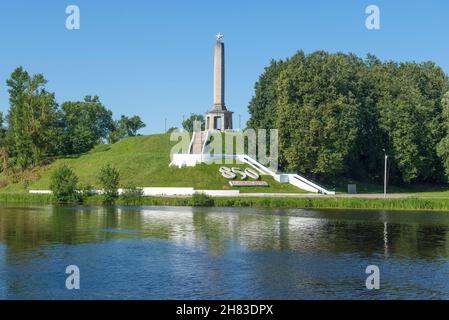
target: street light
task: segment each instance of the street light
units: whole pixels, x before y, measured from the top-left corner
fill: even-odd
[[[383,149],[384,153],[384,158],[385,162],[384,167],[384,198],[386,198],[387,192],[387,172],[388,156],[385,149]]]

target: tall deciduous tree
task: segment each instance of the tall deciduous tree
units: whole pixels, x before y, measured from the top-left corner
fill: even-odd
[[[2,112],[0,112],[0,161],[1,171],[6,171],[8,170],[10,165],[9,161],[8,144],[9,143],[7,133],[8,132],[4,125],[4,117]]]
[[[441,179],[442,166],[437,154],[437,146],[444,133],[441,124],[441,102],[442,96],[448,87],[447,77],[440,68],[431,63],[418,64],[414,63],[398,63],[389,62],[374,68],[373,73],[378,89],[376,101],[379,117],[379,124],[383,134],[383,144],[390,153],[393,167],[396,178],[405,182],[409,182],[419,180],[424,181]]]
[[[289,66],[281,72],[277,86],[278,90],[277,123],[279,130],[280,144],[282,159],[290,170],[322,176],[329,176],[341,174],[345,171],[345,162],[353,148],[358,132],[358,116],[361,103],[357,96],[357,82],[351,80],[357,77],[357,66],[361,62],[352,56],[336,55],[330,55],[324,52],[318,52],[307,57],[300,52],[291,59]]]
[[[443,126],[445,134],[444,136],[438,145],[438,154],[442,161],[446,175],[447,181],[449,181],[449,90],[444,96],[442,100],[442,114]]]
[[[282,70],[289,64],[281,60],[281,61],[272,60],[269,66],[265,68],[265,70],[259,78],[255,85],[255,93],[248,107],[250,114],[252,115],[247,124],[248,128],[259,129],[263,128],[269,130],[270,129],[275,128],[275,124],[277,108],[277,81]]]
[[[48,158],[57,154],[60,143],[60,126],[58,120],[58,104],[56,103],[54,93],[49,92],[44,88],[47,82],[42,74],[31,76],[21,68],[17,68],[11,75],[7,82],[9,88],[10,100],[10,109],[8,115],[8,128],[13,146],[10,150],[15,157],[19,166],[23,169],[36,165]]]

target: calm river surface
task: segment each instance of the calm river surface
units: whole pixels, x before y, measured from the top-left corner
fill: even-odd
[[[114,207],[1,206],[0,211],[0,299],[278,299],[397,299],[415,298],[449,299],[449,213],[322,210],[290,210],[230,208]],[[370,265],[377,265],[380,269],[380,290],[367,290],[365,268]],[[70,265],[77,265],[80,271],[80,290],[66,290],[66,267]]]

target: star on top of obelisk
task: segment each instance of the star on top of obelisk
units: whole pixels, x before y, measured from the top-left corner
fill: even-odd
[[[224,36],[219,32],[220,33],[216,34],[216,38],[219,43],[223,38]]]

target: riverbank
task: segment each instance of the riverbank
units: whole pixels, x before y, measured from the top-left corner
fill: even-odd
[[[294,198],[272,197],[246,197],[242,198],[238,197],[215,197],[210,199],[207,206],[222,207],[246,207],[269,208],[288,208],[355,209],[402,210],[449,211],[449,198],[445,199],[435,198],[420,198],[416,197],[387,199],[351,197],[308,197]],[[202,206],[189,197],[142,197],[131,201],[120,197],[116,202],[116,205],[133,206],[139,205],[158,206]],[[0,194],[0,204],[18,203],[29,204],[53,204],[53,199],[52,195],[44,194],[8,193]],[[102,205],[102,200],[99,195],[86,198],[83,205]]]
[[[449,211],[449,199],[427,199],[413,198],[391,199],[350,198],[325,197],[297,198],[263,197],[265,198],[248,197],[242,198],[230,198],[232,197],[220,198],[213,198],[213,206],[218,207],[245,207],[268,208],[304,208],[353,209],[372,209],[395,210],[417,210],[440,211]],[[144,205],[170,206],[193,206],[192,202],[190,198],[174,198],[152,197],[150,198],[144,198],[141,204]],[[93,203],[98,204],[98,200]],[[117,204],[121,204],[119,200]]]

